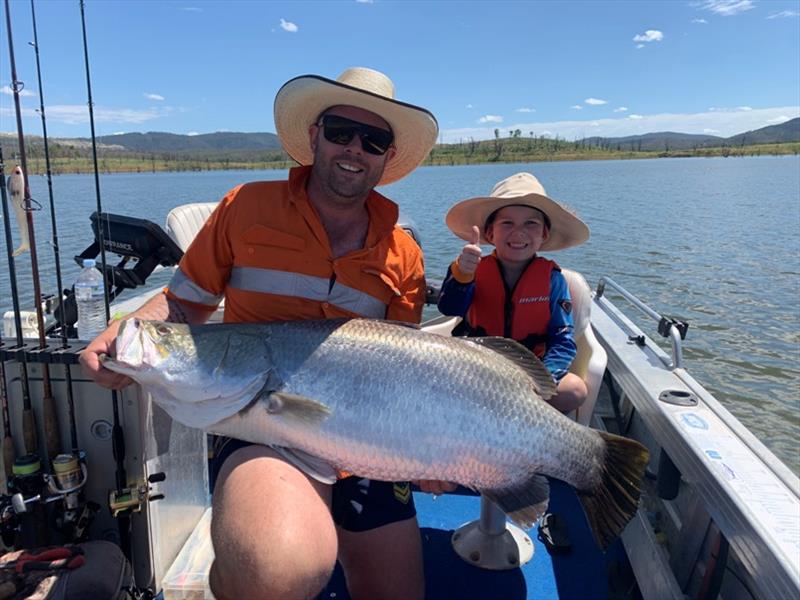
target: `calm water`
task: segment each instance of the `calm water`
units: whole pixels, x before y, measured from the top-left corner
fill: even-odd
[[[551,254],[561,265],[581,271],[594,288],[600,275],[610,275],[660,312],[690,321],[690,331],[684,347],[687,367],[732,412],[797,473],[800,469],[800,305],[800,157],[765,157],[550,163],[421,168],[404,180],[383,189],[419,227],[425,252],[426,268],[431,277],[441,278],[462,243],[445,228],[442,217],[455,200],[488,193],[495,182],[522,169],[536,173],[551,196],[574,207],[589,225],[593,236],[585,246]],[[104,175],[101,179],[102,204],[105,211],[147,218],[161,225],[172,207],[188,202],[218,200],[230,187],[247,180],[284,178],[286,171],[228,171],[220,172]],[[54,182],[64,281],[69,286],[79,269],[71,258],[89,245],[89,215],[96,207],[93,176],[58,176]],[[31,179],[32,195],[46,206],[35,218],[43,291],[56,289],[46,182],[42,177]],[[32,304],[29,254],[16,262],[24,306]],[[0,253],[0,311],[11,309],[5,246]],[[164,272],[153,275],[153,282],[162,283],[169,276]]]

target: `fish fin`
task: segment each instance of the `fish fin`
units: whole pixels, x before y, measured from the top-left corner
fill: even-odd
[[[28,250],[29,250],[29,244],[25,243],[24,243],[14,250],[12,254],[13,257],[16,257],[20,255],[24,252]]]
[[[279,453],[282,457],[302,471],[310,477],[324,484],[331,485],[337,481],[338,477],[338,473],[336,469],[326,461],[296,448],[289,448],[278,446],[271,446],[272,449]]]
[[[637,511],[641,491],[640,486],[649,458],[649,452],[644,446],[635,440],[619,436],[602,431],[596,431],[606,442],[606,451],[602,468],[601,482],[592,490],[579,490],[579,498],[598,546],[604,551],[612,541],[617,538]]]
[[[500,507],[514,523],[525,529],[530,529],[545,512],[549,501],[549,483],[545,476],[536,474],[519,484],[506,488],[481,490],[481,493]]]
[[[301,421],[314,426],[321,424],[332,414],[329,407],[313,399],[287,392],[272,391],[264,394],[264,401],[267,411],[271,414]]]
[[[550,372],[536,355],[520,343],[505,337],[491,336],[485,337],[468,338],[466,341],[477,344],[498,353],[524,370],[533,380],[535,389],[542,399],[547,400],[556,394],[556,384]]]

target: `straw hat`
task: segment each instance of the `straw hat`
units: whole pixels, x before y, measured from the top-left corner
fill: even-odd
[[[484,235],[485,225],[488,217],[495,211],[508,205],[521,205],[533,207],[544,213],[550,221],[549,237],[542,245],[540,250],[549,251],[564,249],[581,244],[588,240],[590,235],[589,228],[578,217],[555,201],[548,197],[542,185],[532,174],[523,172],[511,176],[497,183],[494,187],[489,197],[478,197],[464,200],[454,205],[448,212],[445,219],[448,227],[460,238],[469,241],[472,235],[472,226],[478,226],[481,231],[480,243],[489,244]]]
[[[310,145],[308,129],[323,111],[332,106],[345,105],[361,108],[379,115],[391,126],[394,136],[395,156],[387,163],[379,186],[399,180],[411,172],[427,157],[438,136],[438,125],[434,116],[423,108],[395,100],[394,83],[385,75],[377,71],[361,67],[346,69],[335,81],[315,75],[304,75],[288,80],[277,93],[274,104],[274,117],[277,134],[288,154],[301,165],[313,164],[313,152]]]

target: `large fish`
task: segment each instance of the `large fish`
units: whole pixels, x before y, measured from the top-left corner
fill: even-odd
[[[18,256],[29,249],[29,243],[28,228],[25,208],[24,187],[24,179],[23,172],[20,166],[16,166],[11,174],[8,178],[7,185],[10,195],[10,202],[13,207],[17,222],[20,234],[20,245],[13,252],[14,257]]]
[[[400,324],[364,319],[285,322],[266,324],[217,324],[193,326],[129,319],[119,328],[115,358],[104,357],[104,365],[137,381],[176,420],[208,431],[284,449],[309,473],[332,483],[337,469],[375,480],[440,480],[456,482],[478,491],[497,503],[516,524],[529,528],[545,511],[550,490],[545,475],[563,480],[576,487],[599,546],[606,547],[620,532],[637,509],[640,483],[647,460],[647,450],[637,442],[582,426],[564,416],[544,401],[556,388],[543,364],[518,343],[501,338],[462,339],[439,336]]]

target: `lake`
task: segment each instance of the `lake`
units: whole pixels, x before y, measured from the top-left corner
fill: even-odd
[[[399,203],[404,215],[415,222],[421,234],[428,276],[440,279],[463,244],[444,227],[444,213],[457,200],[489,193],[495,182],[523,169],[535,173],[552,197],[574,208],[593,230],[591,240],[583,246],[547,255],[562,265],[582,272],[593,288],[601,275],[609,275],[661,313],[687,320],[691,327],[683,349],[687,369],[797,474],[800,470],[800,231],[800,157],[703,158],[510,164],[423,168],[380,191]],[[119,174],[101,175],[102,210],[149,219],[162,226],[171,207],[190,202],[218,200],[229,188],[248,180],[285,178],[286,171],[217,171],[213,172]],[[97,207],[92,175],[62,175],[53,180],[65,286],[71,285],[80,270],[72,258],[90,244],[89,214]],[[56,288],[46,179],[34,176],[31,180],[32,194],[45,208],[34,214],[43,293],[52,293]],[[16,261],[23,306],[33,306],[29,253]],[[0,312],[12,309],[5,247],[0,254]],[[165,283],[168,271],[153,275],[153,283]],[[655,323],[639,322],[655,338]]]

